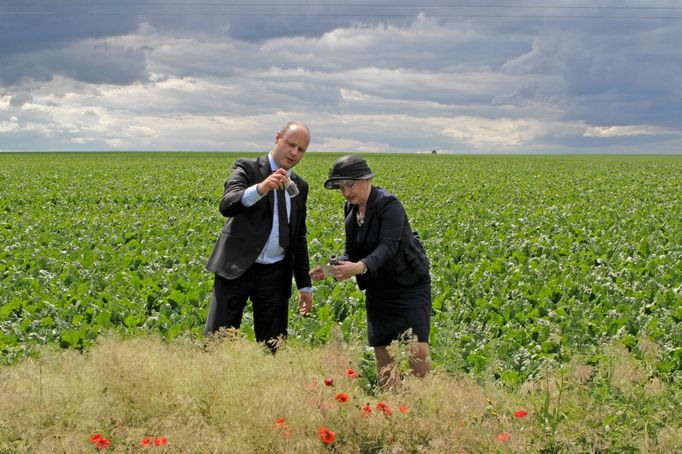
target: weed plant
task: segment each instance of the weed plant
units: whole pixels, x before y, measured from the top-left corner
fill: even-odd
[[[107,334],[85,353],[46,347],[39,356],[0,369],[0,453],[84,453],[97,451],[90,438],[98,434],[109,442],[108,452],[146,452],[143,443],[165,437],[163,451],[186,453],[298,453],[333,452],[346,453],[573,452],[678,452],[682,447],[680,391],[640,372],[649,367],[620,347],[607,348],[598,364],[587,365],[578,357],[560,369],[545,370],[542,378],[515,388],[500,387],[499,381],[476,381],[472,377],[437,371],[422,380],[409,376],[404,368],[402,386],[390,392],[376,389],[368,372],[373,365],[364,360],[364,348],[334,339],[320,348],[285,345],[275,355],[239,334],[201,344],[183,337],[169,343],[154,334],[126,339]]]

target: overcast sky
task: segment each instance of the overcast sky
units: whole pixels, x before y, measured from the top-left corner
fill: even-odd
[[[492,0],[488,2],[432,1],[318,1],[119,0],[0,0],[0,150],[166,150],[269,151],[277,129],[292,118],[307,122],[313,134],[310,151],[374,152],[530,153],[548,152],[653,153],[682,153],[682,0],[598,1]]]

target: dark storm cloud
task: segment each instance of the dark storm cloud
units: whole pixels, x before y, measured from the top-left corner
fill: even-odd
[[[78,81],[96,84],[103,83],[122,85],[147,79],[144,49],[136,48],[130,48],[118,45],[111,45],[105,42],[87,41],[80,41],[63,48],[51,50],[44,50],[25,54],[20,57],[8,57],[0,59],[0,64],[3,68],[0,73],[0,79],[4,84],[9,85],[29,79],[36,81],[48,81],[57,75],[68,77]]]
[[[78,80],[93,82],[126,83],[140,78],[139,63],[139,53],[131,50],[103,49],[95,44],[87,45],[77,44],[86,41],[94,41],[135,32],[140,21],[133,9],[124,14],[99,14],[96,6],[111,2],[96,0],[91,2],[55,1],[0,1],[0,84],[7,86],[29,80],[50,81],[55,74],[63,74]],[[125,54],[132,62],[119,66],[121,54]],[[128,65],[134,67],[132,71],[124,69]],[[80,56],[73,53],[82,52]],[[102,74],[95,75],[96,70]]]
[[[94,15],[87,15],[84,11],[64,10],[60,11],[60,2],[49,3],[43,2],[39,4],[42,9],[26,8],[22,1],[0,1],[0,56],[5,57],[40,50],[61,48],[72,42],[83,39],[116,36],[132,32],[137,28],[138,18],[134,15],[118,15],[114,16]],[[22,12],[22,14],[12,14]]]
[[[0,1],[0,84],[13,85],[28,79],[41,81],[50,80],[53,74],[63,74],[85,82],[127,83],[145,79],[138,66],[143,65],[141,52],[134,49],[125,50],[132,63],[132,70],[116,66],[122,51],[97,52],[85,51],[83,58],[67,55],[67,70],[54,62],[66,55],[75,42],[101,40],[136,32],[142,23],[148,23],[160,33],[172,36],[197,38],[210,40],[231,38],[253,42],[259,42],[280,36],[298,36],[315,37],[335,28],[359,22],[374,23],[381,21],[407,23],[412,19],[409,15],[418,11],[413,7],[401,8],[400,4],[410,2],[396,1],[398,17],[382,16],[381,9],[360,6],[346,7],[322,3],[305,6],[299,3],[286,2],[279,6],[273,3],[261,4],[249,4],[242,2],[235,4],[190,0],[178,2],[117,2],[113,0],[93,0],[88,2],[75,0],[33,1]],[[88,58],[88,54],[99,57],[98,61]]]
[[[528,52],[510,60],[503,68],[511,74],[536,74],[559,79],[562,83],[554,90],[530,93],[533,100],[559,101],[565,108],[565,120],[583,120],[594,124],[644,123],[649,122],[677,128],[682,110],[682,53],[679,47],[671,45],[682,32],[682,20],[652,20],[630,21],[603,22],[592,21],[577,24],[560,22],[554,27],[546,27],[538,31]]]
[[[145,51],[141,48],[135,48],[96,42],[83,42],[51,55],[47,60],[55,70],[74,79],[94,84],[106,83],[123,85],[146,80]]]
[[[159,30],[181,32],[213,34],[220,33],[235,39],[251,42],[261,42],[269,39],[289,36],[318,37],[333,29],[360,24],[373,25],[384,23],[408,25],[423,9],[410,0],[395,0],[387,4],[368,2],[352,2],[348,3],[323,0],[315,2],[262,2],[210,3],[200,0],[192,0],[166,6],[162,10],[143,7],[141,16]]]

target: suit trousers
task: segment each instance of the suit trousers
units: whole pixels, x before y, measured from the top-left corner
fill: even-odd
[[[209,334],[223,328],[240,328],[244,309],[248,299],[252,303],[255,337],[258,342],[267,342],[287,335],[288,311],[288,304],[292,289],[291,279],[282,260],[274,264],[263,264],[255,263],[242,275],[234,279],[226,279],[216,274],[212,299],[205,327],[205,333]]]

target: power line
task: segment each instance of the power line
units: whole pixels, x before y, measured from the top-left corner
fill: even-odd
[[[231,7],[235,6],[242,7],[280,6],[284,7],[297,6],[328,7],[349,7],[372,8],[376,7],[407,8],[417,9],[422,8],[501,8],[509,9],[511,8],[526,9],[609,10],[658,10],[662,11],[677,10],[682,10],[682,7],[657,6],[597,5],[553,5],[531,4],[432,4],[407,5],[394,3],[343,3],[281,2],[264,2],[260,3],[246,2],[200,2],[162,1],[112,1],[94,2],[90,0],[74,0],[66,1],[62,4],[56,5],[54,0],[26,0],[21,2],[21,5],[44,5],[64,6],[82,4],[90,6],[118,6],[122,5],[135,6],[176,6],[195,7],[199,6],[222,7]]]
[[[330,13],[324,14],[265,13],[234,13],[212,12],[139,12],[134,13],[114,12],[85,12],[81,11],[67,12],[19,12],[10,11],[6,12],[0,12],[0,16],[6,15],[21,16],[33,15],[62,16],[135,16],[139,15],[146,16],[214,16],[237,17],[341,17],[352,18],[356,17],[387,18],[399,18],[416,17],[416,14],[369,14],[365,13],[347,14]],[[521,18],[530,19],[595,19],[618,20],[673,20],[682,19],[682,16],[636,16],[632,15],[624,16],[589,15],[498,15],[488,14],[484,15],[466,14],[426,14],[427,17],[456,18],[482,18],[505,19],[517,19]]]
[[[305,3],[301,2],[267,3],[220,3],[210,2],[190,3],[178,1],[100,2],[73,0],[58,4],[45,0],[28,0],[13,5],[11,10],[0,11],[0,15],[101,16],[224,16],[247,17],[273,16],[282,17],[358,17],[388,18],[413,17],[422,13],[432,17],[453,18],[503,18],[576,19],[636,19],[672,20],[682,18],[682,16],[666,15],[644,15],[630,13],[657,12],[675,12],[682,11],[682,7],[642,6],[616,6],[594,5],[590,6],[525,4],[436,4],[406,5],[394,3]],[[434,9],[484,10],[501,9],[505,10],[572,11],[623,13],[627,14],[513,14],[513,12],[502,14],[477,14],[461,12],[453,12],[431,11]],[[295,12],[285,12],[269,9],[273,7],[309,7],[370,9],[389,8],[394,11],[322,12],[317,13]],[[173,11],[159,11],[157,7],[150,11],[145,8],[158,6],[171,7]],[[87,9],[65,10],[62,7],[81,6],[86,5]],[[120,6],[132,6],[131,10],[120,10]],[[63,9],[44,9],[43,6],[50,6]],[[409,8],[415,12],[398,12]],[[238,10],[246,7],[253,10]],[[264,8],[268,11],[257,11]]]

